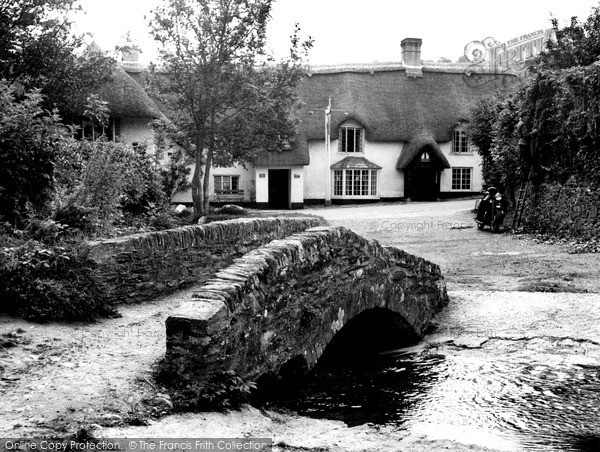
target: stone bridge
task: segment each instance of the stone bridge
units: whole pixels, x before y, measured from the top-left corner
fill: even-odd
[[[448,301],[444,279],[437,265],[394,248],[383,247],[377,242],[366,239],[343,227],[316,227],[284,239],[274,241],[245,255],[207,281],[195,295],[166,321],[167,335],[166,366],[172,371],[202,379],[225,370],[232,370],[242,377],[256,381],[261,377],[282,375],[292,365],[312,369],[325,352],[336,358],[344,354],[329,353],[337,345],[339,351],[348,344],[353,359],[358,349],[378,349],[413,342],[421,336],[432,318]]]

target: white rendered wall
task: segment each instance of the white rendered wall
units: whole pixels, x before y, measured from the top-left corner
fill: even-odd
[[[310,141],[308,145],[310,158],[310,164],[305,169],[304,198],[309,199],[325,199],[327,175],[326,171],[331,165],[340,161],[349,156],[363,157],[383,168],[378,173],[378,195],[382,198],[402,197],[404,193],[404,179],[403,172],[396,170],[396,164],[402,148],[402,143],[365,142],[364,146],[365,152],[361,153],[348,153],[338,152],[338,140],[333,140],[331,144],[331,158],[328,164],[324,141]]]
[[[254,168],[248,165],[246,169],[239,165],[234,165],[233,167],[225,168],[221,168],[213,167],[210,172],[209,191],[211,201],[218,201],[214,193],[214,175],[239,176],[239,189],[244,190],[244,201],[252,201],[255,194],[254,172]],[[173,198],[172,203],[192,203],[191,188],[185,191],[177,193]],[[190,166],[191,171],[187,181],[191,181],[194,169],[193,165]]]
[[[465,153],[451,153],[452,146],[452,142],[445,142],[439,144],[443,153],[452,167],[461,168],[472,168],[472,179],[471,190],[467,191],[481,191],[483,184],[483,180],[481,164],[481,158],[474,148],[473,152]],[[442,170],[440,181],[440,191],[445,192],[460,193],[462,190],[452,190],[452,168]]]
[[[290,169],[291,187],[291,203],[304,203],[305,172],[304,167],[276,166],[271,167],[256,167],[256,203],[269,203],[269,194],[268,190],[269,182],[269,169]],[[264,178],[260,176],[264,174]]]
[[[256,183],[256,203],[268,203],[268,181],[269,179],[268,168],[262,167],[257,167],[255,171]]]
[[[151,120],[147,118],[121,118],[120,129],[120,133],[119,137],[121,141],[127,144],[131,144],[135,142],[140,143],[147,143],[149,153],[154,151],[154,132],[150,124]]]

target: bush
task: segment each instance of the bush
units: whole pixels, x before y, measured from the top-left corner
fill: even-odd
[[[162,178],[159,169],[156,165],[153,158],[148,154],[146,145],[139,145],[129,154],[123,163],[123,171],[125,178],[121,202],[121,206],[124,212],[131,213],[135,215],[142,215],[147,213],[154,208],[166,205],[167,199],[163,191]]]
[[[52,320],[65,321],[91,321],[101,317],[115,316],[115,312],[108,302],[108,293],[106,288],[95,276],[89,263],[81,257],[76,245],[69,248],[57,246],[48,246],[34,240],[30,240],[19,246],[3,248],[0,252],[1,259],[0,268],[0,312],[21,316],[30,320],[43,322]]]
[[[0,219],[20,227],[24,225],[27,214],[27,205],[31,206],[34,210],[40,211],[46,208],[52,194],[54,162],[62,142],[68,138],[67,132],[56,113],[43,110],[41,106],[43,98],[39,91],[28,92],[21,96],[17,96],[15,88],[0,79]]]
[[[243,404],[249,402],[251,396],[256,387],[254,382],[245,380],[232,370],[220,372],[213,375],[205,381],[200,381],[193,379],[188,379],[179,375],[172,375],[171,371],[162,366],[158,371],[157,380],[170,388],[170,396],[179,411],[200,411],[223,410],[239,408]]]
[[[54,220],[59,223],[80,231],[85,234],[91,234],[95,232],[99,225],[97,219],[98,215],[97,208],[91,207],[85,207],[72,203],[71,203],[57,209],[54,215]]]

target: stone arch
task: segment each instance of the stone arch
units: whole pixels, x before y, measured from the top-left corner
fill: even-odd
[[[307,369],[314,367],[330,342],[345,325],[359,322],[370,315],[391,315],[401,330],[416,338],[420,336],[431,319],[448,301],[443,277],[437,265],[394,248],[385,248],[375,241],[368,240],[343,227],[314,228],[283,240],[276,240],[236,260],[235,264],[219,272],[210,280],[176,313],[167,319],[167,366],[182,372],[195,372],[200,379],[224,370],[233,370],[243,377],[255,380],[266,374],[277,374],[290,360],[304,359]]]
[[[384,351],[412,344],[419,340],[419,336],[412,327],[401,314],[388,308],[374,307],[363,311],[346,321],[342,327],[332,338],[323,351],[314,367],[325,367],[329,366],[342,367],[351,367],[357,363],[370,359],[377,354]]]

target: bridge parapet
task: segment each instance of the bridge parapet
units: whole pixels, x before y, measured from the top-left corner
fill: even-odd
[[[264,375],[277,374],[284,364],[300,357],[307,368],[312,368],[318,361],[326,347],[347,322],[368,311],[388,312],[400,327],[399,333],[419,337],[433,317],[448,301],[444,279],[437,265],[395,248],[383,247],[376,241],[368,240],[343,227],[317,227],[281,240],[276,240],[237,259],[227,268],[218,272],[175,313],[166,320],[167,342],[166,364],[173,371],[186,374],[192,373],[201,380],[224,370],[233,370],[243,377],[254,379]]]
[[[308,217],[286,217],[282,218],[243,218],[200,225],[193,225],[161,231],[149,232],[88,243],[87,257],[94,263],[96,276],[109,287],[112,301],[116,303],[143,301],[175,290],[183,286],[204,281],[217,270],[229,266],[234,258],[273,240],[283,238],[321,224],[321,219]]]

